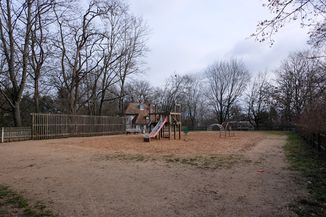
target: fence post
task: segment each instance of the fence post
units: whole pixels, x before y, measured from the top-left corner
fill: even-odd
[[[1,143],[4,143],[4,127],[2,127],[1,130]]]
[[[34,138],[34,134],[33,136],[34,132],[33,134],[34,130],[33,127],[34,129],[34,115],[35,114],[31,113],[32,118],[31,129],[31,137],[32,141]]]

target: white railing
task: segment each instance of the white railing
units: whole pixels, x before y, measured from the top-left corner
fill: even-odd
[[[1,143],[7,142],[20,141],[30,140],[31,138],[31,128],[29,127],[2,127],[1,130]]]

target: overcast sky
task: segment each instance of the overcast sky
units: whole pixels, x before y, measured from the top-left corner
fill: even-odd
[[[298,24],[292,24],[283,29],[279,34],[275,36],[276,42],[271,48],[269,43],[259,43],[248,37],[253,33],[258,22],[271,16],[267,9],[262,6],[263,0],[159,0],[127,0],[130,5],[131,13],[137,16],[141,16],[148,25],[150,29],[148,45],[150,50],[146,58],[147,66],[146,73],[143,77],[154,85],[161,85],[168,76],[175,73],[181,74],[190,73],[194,73],[202,71],[210,64],[217,60],[230,58],[230,57],[242,59],[253,73],[267,70],[271,71],[277,67],[280,63],[289,53],[307,48],[306,42],[307,38],[306,31],[302,30]]]

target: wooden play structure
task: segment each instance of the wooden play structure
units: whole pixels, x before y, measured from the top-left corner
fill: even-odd
[[[159,139],[163,138],[174,139],[181,139],[181,130],[182,126],[181,117],[181,107],[180,105],[176,105],[173,110],[174,111],[165,112],[161,110],[156,106],[155,105],[151,105],[148,117],[146,117],[147,119],[149,129],[149,133],[144,135],[144,141],[149,143],[151,139]]]

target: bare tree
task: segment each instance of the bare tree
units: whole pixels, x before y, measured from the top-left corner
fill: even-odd
[[[317,83],[317,76],[319,69],[319,61],[316,59],[306,58],[310,56],[309,52],[298,52],[300,53],[295,53],[289,56],[287,60],[285,60],[278,71],[277,86],[276,91],[274,95],[279,105],[284,121],[291,125],[295,123],[301,115],[304,109],[307,104],[311,103],[315,95],[315,91]]]
[[[51,13],[52,8],[55,4],[55,0],[35,0],[33,9],[35,12],[34,20],[32,25],[30,41],[30,45],[31,53],[29,57],[30,58],[29,62],[31,70],[29,70],[29,75],[32,79],[34,96],[34,105],[36,113],[40,112],[40,90],[41,80],[45,74],[44,66],[51,52],[50,44],[48,38],[50,33],[49,26],[54,20]]]
[[[98,8],[95,2],[91,2],[83,15],[80,18],[77,14],[76,17],[70,17],[64,16],[55,9],[56,20],[59,32],[58,33],[59,36],[55,44],[60,52],[60,61],[61,69],[59,77],[62,85],[66,90],[70,113],[75,114],[81,106],[80,101],[84,93],[80,93],[81,89],[82,81],[87,75],[89,73],[96,68],[101,59],[95,61],[91,67],[87,67],[89,57],[91,57],[97,48],[96,43],[102,38],[96,37],[100,34],[94,27],[96,18],[107,12],[111,9],[110,5],[104,8]],[[85,70],[86,66],[88,70]]]
[[[206,93],[207,98],[210,106],[214,112],[219,123],[223,123],[225,121],[229,118],[230,110],[232,106],[241,95],[246,88],[247,84],[250,79],[250,75],[243,62],[236,60],[231,60],[229,61],[224,61],[216,62],[207,68],[206,72],[208,87]]]
[[[120,60],[118,70],[120,89],[119,111],[123,114],[124,110],[124,105],[125,89],[126,79],[129,75],[134,74],[140,72],[140,68],[142,59],[146,53],[147,49],[145,42],[146,42],[147,30],[143,23],[142,19],[140,19],[133,17],[128,17],[123,20],[125,29],[124,27],[122,34],[122,43],[125,53]]]
[[[126,51],[122,44],[122,36],[125,31],[125,24],[123,20],[128,14],[127,6],[120,3],[118,3],[113,5],[111,12],[104,15],[102,20],[106,30],[102,33],[103,39],[100,44],[101,51],[99,55],[103,55],[103,59],[98,70],[97,70],[89,76],[92,77],[91,87],[89,89],[90,93],[88,102],[91,102],[92,107],[94,107],[93,112],[94,114],[101,115],[103,111],[104,105],[107,102],[112,102],[119,99],[119,94],[116,90],[116,86],[119,82],[119,74],[118,69],[120,60],[125,54],[126,56]]]
[[[0,92],[9,104],[13,111],[14,121],[16,126],[20,126],[22,125],[20,104],[26,84],[28,73],[28,64],[30,52],[30,39],[32,27],[34,20],[32,8],[33,8],[33,0],[18,1],[14,3],[10,0],[0,1],[0,11],[1,9],[0,19],[1,61],[2,65],[0,74],[1,78],[0,82],[1,82]]]
[[[59,31],[59,37],[54,41],[60,55],[57,59],[61,66],[57,82],[59,89],[66,89],[65,93],[68,100],[69,107],[68,112],[75,113],[87,106],[88,113],[101,115],[103,110],[104,103],[116,100],[121,101],[125,95],[124,88],[127,77],[134,73],[138,72],[141,64],[140,60],[143,56],[145,51],[145,37],[146,27],[140,19],[132,16],[128,13],[128,7],[119,1],[91,1],[83,16],[74,15],[76,5],[69,10],[71,15],[67,16],[67,10],[55,12]],[[123,109],[122,102],[118,109],[121,113]]]
[[[33,95],[35,112],[41,112],[40,103],[42,96],[56,94],[52,91],[42,91],[45,87],[45,83],[50,86],[46,88],[57,90],[57,98],[55,102],[59,105],[57,109],[62,112],[77,113],[102,114],[105,102],[116,102],[116,108],[118,108],[118,102],[122,102],[118,111],[122,111],[125,92],[125,85],[130,75],[141,71],[142,59],[146,51],[147,27],[140,18],[130,15],[128,5],[119,0],[88,0],[82,4],[76,0],[6,0],[0,2],[0,89],[1,99],[5,99],[5,103],[1,102],[1,108],[6,109],[10,108],[13,114],[15,125],[22,126],[20,107],[23,96],[30,102],[29,95]]]
[[[191,75],[193,76],[189,76],[187,84],[185,90],[185,95],[182,101],[181,102],[183,105],[183,110],[185,113],[185,119],[189,119],[190,121],[191,128],[194,129],[196,128],[200,118],[203,109],[204,103],[205,105],[202,88],[203,89],[202,81],[197,77],[199,76]]]
[[[267,81],[266,76],[266,74],[262,74],[260,73],[251,85],[251,87],[249,93],[247,97],[247,109],[248,117],[250,122],[256,129],[260,129],[262,123],[267,120],[263,119],[266,118],[266,113],[268,113],[270,104],[270,100],[271,92],[270,94],[271,86]]]
[[[190,77],[186,75],[182,76],[176,74],[171,76],[166,80],[164,88],[158,88],[154,91],[153,100],[154,104],[159,105],[163,111],[168,112],[173,111],[176,105],[181,104],[183,104],[185,98],[187,93],[187,88],[188,88],[191,81]]]
[[[274,41],[272,36],[276,33],[288,23],[292,21],[299,21],[302,27],[308,27],[310,30],[310,41],[313,45],[318,46],[324,44],[326,40],[326,23],[324,18],[326,14],[326,3],[322,0],[265,0],[264,6],[268,8],[274,16],[270,19],[263,20],[257,25],[257,29],[253,36],[260,41],[264,41],[268,38],[272,44]]]
[[[133,81],[128,83],[125,88],[126,96],[126,101],[133,102],[138,102],[151,103],[152,97],[153,88],[148,81],[140,80],[135,80]]]

